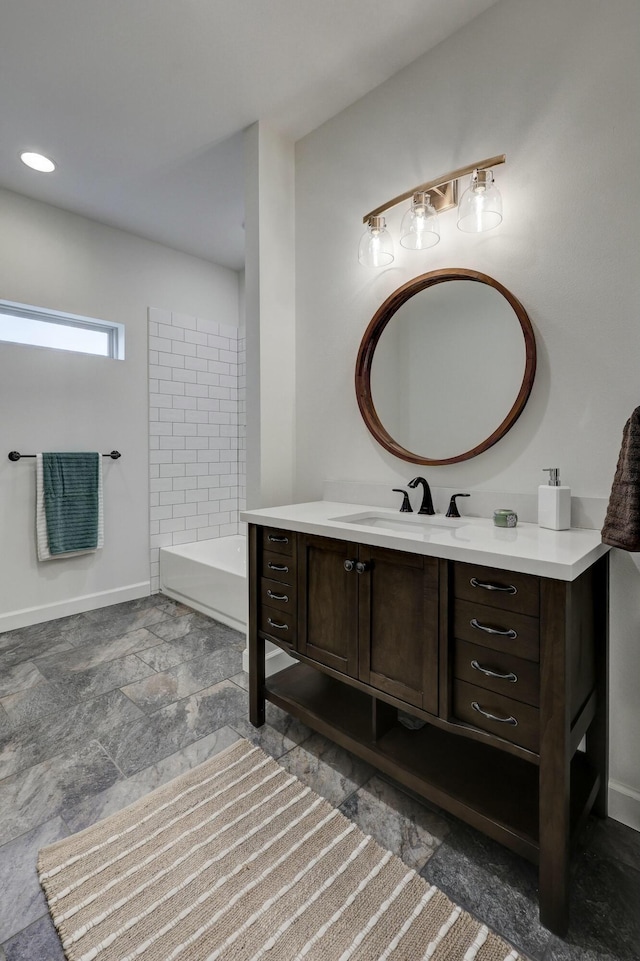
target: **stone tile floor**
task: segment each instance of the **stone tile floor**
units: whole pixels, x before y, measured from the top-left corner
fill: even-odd
[[[573,860],[572,924],[567,939],[562,941],[540,926],[537,916],[537,879],[534,867],[450,816],[415,799],[378,775],[372,768],[271,705],[267,705],[267,723],[258,731],[248,723],[247,676],[240,667],[244,636],[160,595],[0,634],[0,961],[65,961],[36,876],[35,865],[39,848],[105,817],[225,748],[240,736],[248,737],[422,875],[536,961],[638,961],[640,957],[640,835],[614,821],[590,821]]]

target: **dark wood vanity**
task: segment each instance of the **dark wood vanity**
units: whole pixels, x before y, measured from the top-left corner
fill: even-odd
[[[267,699],[412,790],[539,865],[540,915],[543,924],[560,936],[567,931],[570,845],[590,811],[605,817],[607,806],[607,639],[608,557],[604,553],[573,580],[557,579],[309,533],[249,523],[249,621],[250,717],[256,727],[264,723]],[[297,659],[298,664],[265,679],[265,641],[271,641]]]

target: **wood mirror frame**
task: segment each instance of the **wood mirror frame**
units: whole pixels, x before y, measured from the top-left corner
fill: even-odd
[[[526,405],[532,388],[536,367],[536,347],[533,329],[524,307],[510,291],[494,279],[480,272],[456,268],[447,268],[426,273],[408,282],[393,292],[375,313],[366,330],[360,345],[356,364],[355,383],[358,406],[367,427],[379,444],[396,457],[413,463],[429,465],[443,465],[457,463],[471,458],[485,451],[503,437],[513,425]],[[519,322],[524,341],[525,355],[525,366],[523,379],[515,401],[502,422],[486,439],[472,448],[454,456],[437,459],[409,451],[395,440],[383,426],[376,411],[371,392],[371,371],[374,354],[382,333],[402,305],[417,293],[430,287],[448,281],[469,281],[487,285],[498,291],[510,304]]]

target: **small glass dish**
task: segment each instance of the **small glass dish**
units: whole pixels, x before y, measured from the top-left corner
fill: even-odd
[[[512,509],[498,509],[493,512],[493,520],[494,526],[504,528],[513,528],[517,526],[518,516]]]

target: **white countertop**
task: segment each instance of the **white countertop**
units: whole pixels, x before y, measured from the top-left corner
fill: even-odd
[[[453,560],[476,563],[492,567],[569,581],[576,578],[610,549],[601,542],[600,532],[596,530],[578,529],[555,531],[544,529],[529,523],[519,523],[514,529],[496,528],[491,518],[463,517],[458,520],[448,519],[439,513],[433,517],[362,505],[317,501],[242,512],[239,518],[244,522],[322,536]],[[388,529],[374,525],[387,523],[402,525],[402,529]],[[352,518],[353,522],[344,521],[345,516]]]

